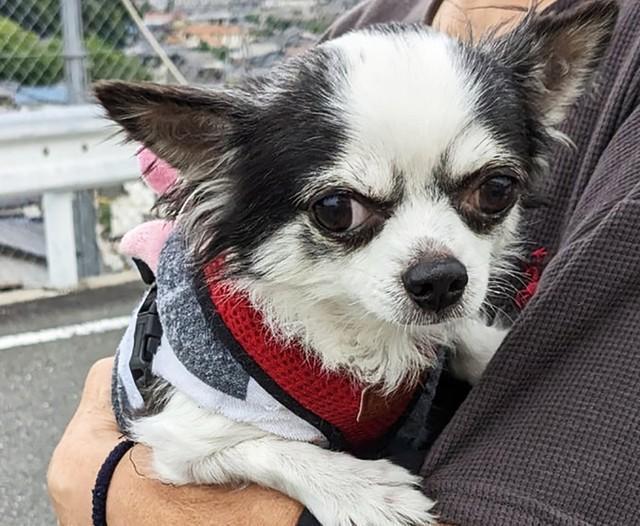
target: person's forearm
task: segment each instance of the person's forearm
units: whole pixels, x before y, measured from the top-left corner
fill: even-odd
[[[178,524],[217,526],[295,526],[301,511],[301,505],[281,494],[252,485],[240,489],[208,486],[191,486],[177,487],[165,485],[149,476],[151,471],[147,448],[137,444],[118,464],[107,493],[107,517],[109,526],[166,526]],[[86,526],[91,524],[91,491],[101,464],[120,439],[121,433],[117,428],[111,408],[110,384],[113,358],[96,363],[89,372],[80,404],[53,455],[48,472],[49,491],[60,526]]]
[[[124,457],[116,469],[109,491],[107,502],[107,521],[110,526],[127,526],[134,524],[141,526],[156,526],[176,524],[188,524],[192,526],[295,526],[303,508],[300,504],[279,493],[252,484],[241,488],[231,488],[208,486],[191,486],[178,487],[167,485],[144,475],[144,458],[140,453],[139,446],[135,446],[131,454]]]

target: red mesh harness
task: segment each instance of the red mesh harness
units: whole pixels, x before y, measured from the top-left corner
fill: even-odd
[[[524,308],[533,297],[537,291],[538,285],[549,254],[546,248],[540,247],[533,251],[530,256],[529,263],[524,269],[525,281],[525,286],[516,293],[515,302],[519,310],[523,310]]]
[[[372,451],[380,448],[400,424],[420,392],[420,384],[407,386],[384,398],[373,389],[357,383],[346,374],[324,370],[317,359],[307,353],[296,343],[282,343],[275,338],[264,324],[261,314],[253,308],[245,297],[232,294],[222,282],[215,279],[218,266],[215,262],[205,267],[204,278],[209,300],[237,345],[232,345],[234,356],[257,382],[286,407],[319,429],[328,438],[330,447],[355,451]]]

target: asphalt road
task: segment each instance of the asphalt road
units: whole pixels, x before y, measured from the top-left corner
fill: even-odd
[[[111,331],[0,350],[0,526],[48,526],[56,524],[46,492],[45,475],[50,456],[77,404],[85,376],[90,366],[98,359],[113,354],[123,330]],[[103,289],[86,291],[66,296],[19,304],[0,306],[0,337],[122,316],[130,313],[143,290],[141,285],[134,283]]]

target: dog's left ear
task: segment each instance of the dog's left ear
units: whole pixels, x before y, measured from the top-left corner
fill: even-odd
[[[580,2],[579,7],[565,12],[543,15],[530,12],[523,22],[510,33],[495,42],[506,65],[514,70],[517,79],[523,81],[536,98],[536,106],[545,125],[553,127],[562,121],[567,110],[589,85],[609,45],[618,15],[618,6],[614,0],[589,0]]]

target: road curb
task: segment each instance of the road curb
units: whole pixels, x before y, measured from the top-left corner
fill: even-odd
[[[136,271],[132,270],[122,272],[102,275],[83,279],[77,288],[67,290],[35,289],[18,290],[0,293],[0,306],[10,305],[62,296],[86,290],[95,290],[103,288],[112,287],[140,280],[139,275]]]

